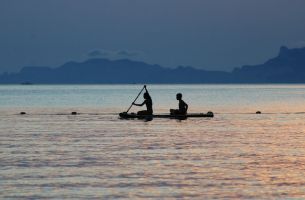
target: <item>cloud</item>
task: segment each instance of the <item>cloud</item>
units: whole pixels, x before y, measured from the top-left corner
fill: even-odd
[[[115,59],[130,58],[134,58],[142,55],[142,52],[138,51],[124,50],[110,50],[100,49],[96,49],[91,51],[87,54],[88,57],[103,58]]]
[[[89,57],[98,57],[104,55],[102,54],[104,53],[99,50],[94,50],[90,52],[86,55]]]
[[[120,50],[122,51],[118,51],[117,54],[121,56],[125,56],[130,57],[136,56],[140,53],[138,52],[132,51]]]

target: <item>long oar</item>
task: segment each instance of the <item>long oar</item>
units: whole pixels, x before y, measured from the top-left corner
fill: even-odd
[[[144,85],[142,89],[137,96],[130,106],[126,112],[127,114],[131,108],[138,98],[142,92],[146,87],[146,85]]]

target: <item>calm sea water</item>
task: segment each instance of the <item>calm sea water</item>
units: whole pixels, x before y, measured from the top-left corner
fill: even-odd
[[[305,198],[305,85],[148,85],[154,104],[155,113],[167,113],[168,109],[177,107],[176,92],[182,92],[191,112],[201,112],[214,111],[215,117],[211,119],[189,119],[185,120],[155,119],[149,122],[140,120],[119,120],[117,113],[126,110],[141,88],[142,85],[0,85],[0,199],[156,199],[228,199],[232,198],[249,199],[270,199]],[[69,114],[74,110],[81,114],[74,116]],[[22,111],[26,111],[28,115],[18,115]],[[262,111],[261,115],[253,114],[258,110]],[[132,108],[135,112],[141,108]],[[138,102],[143,100],[141,95]]]

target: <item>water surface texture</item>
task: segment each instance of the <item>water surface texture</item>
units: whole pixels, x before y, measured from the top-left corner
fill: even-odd
[[[155,119],[151,121],[137,120],[119,120],[117,113],[126,110],[142,86],[136,85],[1,85],[0,90],[0,199],[168,199],[228,199],[232,198],[251,199],[268,199],[305,198],[305,85],[156,85],[148,86],[154,101],[154,109],[156,113],[166,113],[168,109],[177,107],[176,92],[182,92],[191,112],[206,112],[212,110],[215,114],[215,118],[189,119],[185,120]],[[80,115],[69,115],[73,111],[77,111]],[[262,111],[261,115],[253,114],[258,110]],[[22,111],[26,111],[27,115],[18,115]],[[140,108],[132,108],[133,113]],[[138,102],[143,101],[141,96]]]

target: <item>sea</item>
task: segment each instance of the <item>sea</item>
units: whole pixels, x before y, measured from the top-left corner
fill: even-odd
[[[191,118],[184,120],[168,119],[138,120],[127,120],[119,119],[118,113],[126,111],[144,85],[0,85],[0,199],[305,199],[305,85],[287,85],[283,84],[269,85],[204,85],[146,85],[153,100],[154,113],[168,113],[170,108],[178,108],[176,93],[182,93],[184,101],[189,105],[189,113],[205,113],[212,110],[215,118]],[[144,108],[133,106],[129,112],[136,112]],[[140,94],[137,102],[142,103],[144,95]],[[77,115],[70,114],[77,111]]]

